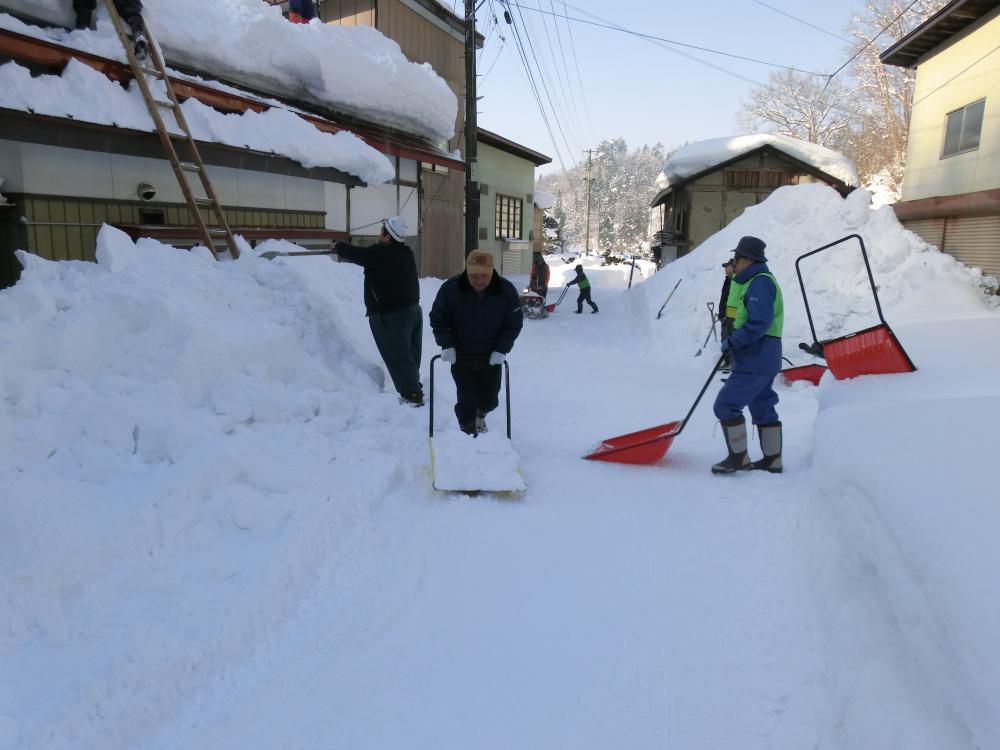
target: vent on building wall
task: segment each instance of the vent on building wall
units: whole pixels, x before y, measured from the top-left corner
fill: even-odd
[[[482,183],[480,185],[480,193],[483,195],[488,195],[489,193],[489,188],[488,184]]]
[[[526,194],[526,203],[527,205],[531,205],[533,201],[533,194]]]
[[[488,230],[484,227],[479,227],[479,239],[484,240],[488,239]]]

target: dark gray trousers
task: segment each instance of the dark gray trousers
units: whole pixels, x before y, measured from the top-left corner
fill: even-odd
[[[378,313],[370,315],[368,319],[375,343],[397,391],[402,395],[423,394],[419,371],[422,349],[422,311],[419,305],[412,306],[388,313]]]

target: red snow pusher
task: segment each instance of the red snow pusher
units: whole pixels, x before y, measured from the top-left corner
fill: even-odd
[[[681,434],[714,377],[722,365],[725,357],[720,357],[683,421],[675,421],[638,431],[603,440],[599,445],[582,457],[586,459],[631,464],[653,464],[663,457],[675,438]]]
[[[884,317],[863,239],[858,234],[852,234],[800,256],[796,261],[796,270],[813,339],[813,345],[801,344],[801,348],[814,354],[825,358],[829,369],[837,379],[845,379],[868,374],[885,374],[911,372],[917,369],[905,351]],[[879,320],[877,325],[855,332],[824,341],[818,339],[800,267],[802,260],[852,240],[857,240],[865,265]]]
[[[790,383],[800,381],[806,381],[810,382],[814,385],[818,385],[823,375],[828,369],[826,366],[815,364],[808,364],[810,365],[796,366],[784,369],[780,373],[783,379],[786,383]]]
[[[548,304],[545,308],[548,313],[554,312],[557,306],[562,302],[566,295],[568,291],[569,287],[564,287],[560,295],[555,303]]]

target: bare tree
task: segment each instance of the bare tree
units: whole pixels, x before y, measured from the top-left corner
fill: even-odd
[[[944,5],[944,0],[918,0],[914,2],[899,0],[866,0],[864,11],[853,17],[849,30],[855,42],[852,51],[856,56],[849,70],[865,106],[864,115],[855,126],[854,143],[868,152],[850,154],[857,160],[870,162],[864,172],[869,176],[885,171],[897,188],[901,182],[906,150],[909,122],[913,103],[914,73],[909,69],[883,65],[879,59],[880,53],[910,32]]]
[[[842,152],[853,160],[865,185],[879,173],[884,173],[890,186],[898,189],[901,182],[912,102],[914,75],[910,70],[882,65],[879,54],[903,37],[943,6],[946,0],[865,0],[864,9],[851,18],[849,32],[854,42],[848,52],[851,61],[844,71],[826,81],[788,71],[772,74],[767,85],[753,90],[738,114],[740,125],[752,131],[776,132],[823,145]]]
[[[835,149],[841,149],[847,142],[852,126],[864,108],[852,91],[835,81],[824,87],[825,80],[787,70],[770,74],[767,85],[753,90],[744,102],[738,117],[741,127],[753,132],[765,131],[789,136]]]

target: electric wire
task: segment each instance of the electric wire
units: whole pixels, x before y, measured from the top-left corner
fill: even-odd
[[[752,0],[752,1],[777,13],[823,33],[839,40],[850,43],[850,39],[829,31],[828,30],[804,20],[784,11],[759,0]]]
[[[870,46],[910,9],[921,0],[913,0],[909,4],[877,33],[860,48],[850,58],[827,77],[827,82],[824,87],[824,91],[836,75],[839,73],[858,57],[862,52]]]

